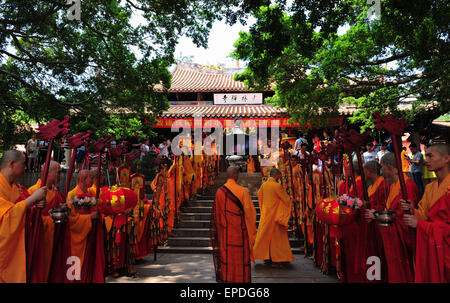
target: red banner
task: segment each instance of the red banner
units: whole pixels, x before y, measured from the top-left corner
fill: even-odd
[[[184,127],[198,128],[196,127],[205,128],[209,127],[211,128],[218,127],[217,122],[224,128],[234,127],[234,119],[216,118],[205,118],[199,119],[197,123],[200,125],[194,125],[194,118],[185,118],[181,119],[169,118],[161,118],[163,119],[158,119],[158,123],[153,126],[155,128],[172,128],[172,126],[181,128]],[[287,123],[290,118],[244,118],[241,127],[262,127],[266,126],[269,127],[291,127],[295,128],[300,126],[296,123],[292,124]],[[331,126],[337,126],[342,125],[343,117],[337,117],[335,118],[331,118],[328,124]],[[175,124],[174,126],[175,121],[180,121]],[[278,120],[278,126],[277,123]]]

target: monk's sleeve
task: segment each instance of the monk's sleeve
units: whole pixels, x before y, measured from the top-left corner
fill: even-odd
[[[0,282],[17,282],[26,283],[26,267],[25,244],[25,229],[26,211],[27,209],[25,200],[19,202],[14,204],[0,197]]]
[[[83,235],[88,233],[91,229],[92,225],[91,220],[91,216],[88,214],[84,215],[80,215],[73,207],[69,217],[70,227],[71,232],[77,234]]]
[[[289,225],[289,221],[291,213],[291,206],[292,208],[291,200],[289,196],[283,188],[281,184],[278,184],[275,189],[280,200],[281,201],[278,208],[275,218],[275,222],[285,227],[287,229]]]
[[[19,231],[25,226],[24,224],[26,216],[26,204],[25,200],[19,202],[14,204],[0,197],[0,227],[4,232],[6,228],[11,235],[19,230]]]
[[[291,199],[284,189],[280,183],[276,188],[278,196],[285,206],[286,207],[287,207],[290,209],[292,206]]]
[[[426,221],[428,217],[427,218],[427,214],[429,210],[429,204],[432,197],[431,198],[430,192],[429,190],[425,190],[424,196],[422,198],[419,202],[418,204],[418,208],[414,210],[414,214],[418,221]]]
[[[252,201],[250,195],[246,189],[245,191],[243,204],[246,222],[250,243],[250,246],[252,249],[256,238],[257,229],[256,231],[256,210]]]
[[[263,193],[262,186],[261,186],[257,193],[258,199],[258,203],[260,210],[261,214],[263,209],[263,207],[262,209],[263,199]]]

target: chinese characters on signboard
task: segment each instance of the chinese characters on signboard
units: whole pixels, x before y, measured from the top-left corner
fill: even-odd
[[[214,94],[214,105],[235,105],[256,104],[263,104],[263,94],[261,93],[229,93],[225,94]]]

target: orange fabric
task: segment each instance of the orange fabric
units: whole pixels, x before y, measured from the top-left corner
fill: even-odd
[[[289,218],[290,218],[292,204],[290,198],[280,183],[276,182],[271,176],[267,181],[263,183],[261,187],[258,191],[258,197],[261,213],[261,217],[258,229],[253,252],[255,259],[264,260],[270,259],[275,262],[290,262],[294,260],[290,245],[287,231]]]
[[[51,217],[43,213],[42,216],[42,220],[44,228],[44,242],[43,246],[44,252],[44,281],[48,281],[48,279],[51,263],[53,250],[54,236],[55,225]],[[51,203],[54,198],[56,194],[56,190],[52,189],[47,191],[46,199],[47,203]],[[35,185],[29,188],[28,191],[30,195],[35,191],[41,187],[41,179],[38,179]]]
[[[406,158],[410,158],[409,157],[406,151],[402,150],[401,155],[402,170],[403,172],[407,172],[409,171],[409,167],[410,163],[409,162]]]
[[[87,241],[87,237],[92,227],[91,218],[89,214],[79,214],[75,207],[68,203],[68,205],[71,209],[69,217],[69,222],[71,234],[71,248],[72,256],[76,256],[80,258],[80,264],[83,264]],[[67,202],[74,198],[76,195],[83,194],[83,192],[79,186],[77,185],[73,190],[69,192],[67,198]]]
[[[176,194],[175,189],[176,191],[175,177],[176,169],[176,165],[175,160],[172,165],[169,169],[167,174],[168,176],[167,184],[168,188],[168,194],[169,204],[168,225],[168,231],[171,232],[173,228],[174,224],[175,214]]]
[[[0,283],[26,283],[26,262],[25,239],[26,205],[25,200],[15,203],[21,194],[16,184],[10,185],[1,172],[0,175]]]
[[[247,189],[237,184],[234,179],[228,179],[224,185],[240,200],[244,208],[245,218],[248,235],[249,239],[250,251],[251,261],[255,262],[253,254],[253,248],[255,241],[257,232],[256,229],[256,210],[252,201],[249,193]]]
[[[255,168],[255,164],[252,156],[250,156],[250,158],[248,162],[247,168],[247,172],[250,173],[252,173],[256,171]]]
[[[424,221],[428,220],[428,213],[431,208],[437,200],[447,193],[447,189],[450,187],[450,175],[449,173],[439,185],[437,179],[426,186],[424,194],[421,200],[419,201],[418,206],[414,213],[415,217],[420,221]]]

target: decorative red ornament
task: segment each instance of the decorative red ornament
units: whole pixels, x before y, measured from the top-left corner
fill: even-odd
[[[92,131],[90,130],[88,130],[86,134],[84,134],[80,132],[73,136],[69,135],[67,137],[67,146],[71,149],[75,149],[80,147],[84,145],[85,146],[87,146],[89,144],[91,135],[92,135]]]
[[[64,135],[68,133],[69,121],[70,117],[66,115],[62,121],[61,122],[57,120],[52,120],[49,124],[45,125],[43,124],[39,124],[38,133],[39,138],[43,140],[50,140],[55,138],[59,136],[60,135]]]
[[[328,224],[342,226],[354,222],[358,214],[358,210],[343,206],[339,204],[335,197],[331,197],[326,199],[319,202],[315,210],[318,219]]]
[[[110,188],[106,187],[101,188],[101,191],[99,199],[97,202],[97,205],[100,212],[106,215],[111,215],[124,214],[128,210],[134,208],[137,204],[138,198],[136,192],[128,188],[118,187],[114,186]]]
[[[377,130],[381,130],[383,129],[393,136],[395,135],[398,136],[402,136],[406,128],[407,123],[405,119],[403,118],[397,119],[390,114],[386,114],[385,116],[381,116],[379,112],[375,111],[373,114],[374,120]]]
[[[92,144],[91,145],[92,149],[94,153],[101,153],[108,145],[111,139],[111,136],[109,135],[104,138],[99,139],[99,140]]]

